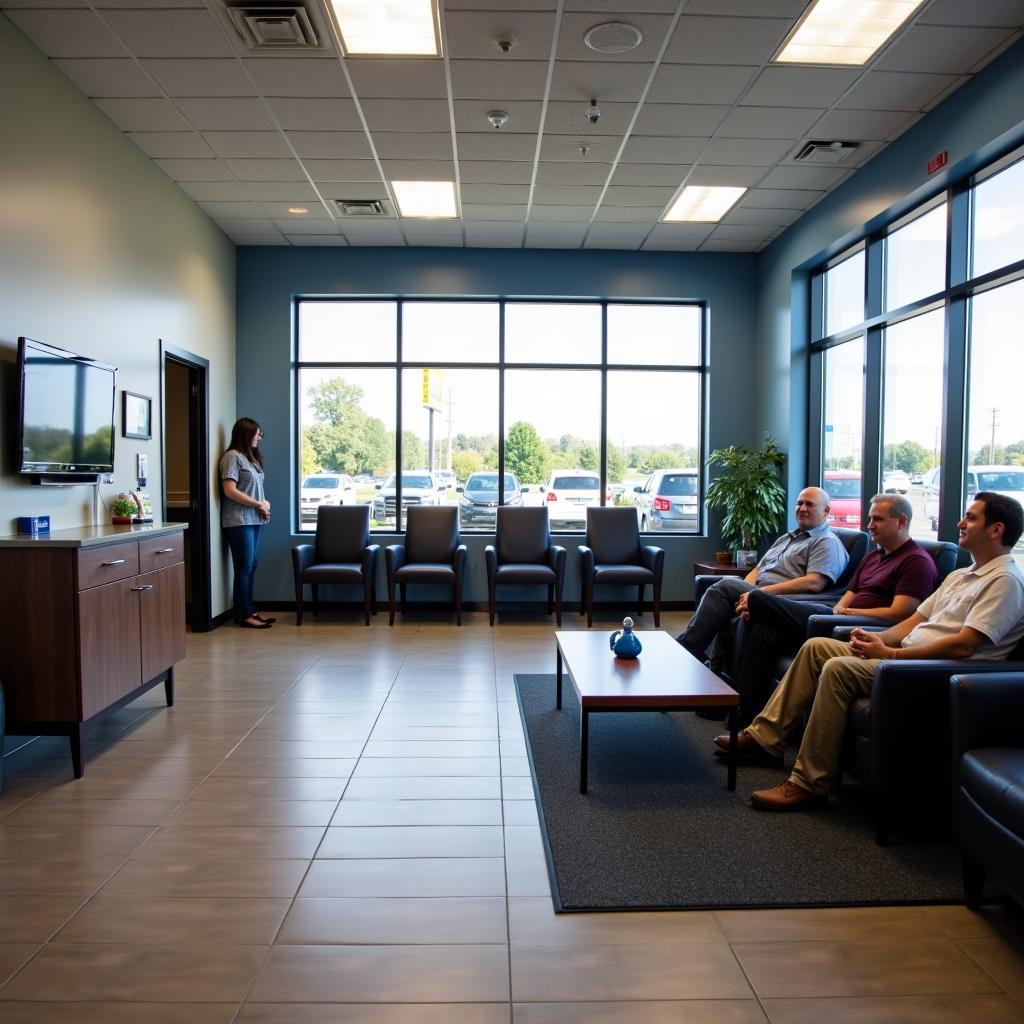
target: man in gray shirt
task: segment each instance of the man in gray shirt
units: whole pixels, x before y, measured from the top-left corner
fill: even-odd
[[[784,595],[820,592],[835,583],[847,565],[848,554],[841,540],[830,528],[827,519],[830,497],[822,488],[808,487],[797,496],[795,514],[797,529],[779,536],[757,565],[744,579],[724,577],[708,588],[687,627],[676,640],[702,662],[707,656],[709,647],[715,640],[711,668],[716,671],[722,667],[728,653],[734,618],[745,615],[747,595],[753,589]]]

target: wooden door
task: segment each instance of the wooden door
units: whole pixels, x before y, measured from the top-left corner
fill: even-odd
[[[82,705],[81,720],[87,720],[140,685],[139,594],[134,593],[137,577],[104,585],[79,593],[78,599]]]
[[[140,576],[134,581],[139,590],[137,594],[139,600],[141,648],[141,682],[148,682],[185,657],[185,590],[184,565],[179,563]]]

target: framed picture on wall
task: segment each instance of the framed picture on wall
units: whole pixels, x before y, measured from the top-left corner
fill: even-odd
[[[152,435],[152,398],[123,389],[122,394],[122,434],[124,438],[151,439]]]

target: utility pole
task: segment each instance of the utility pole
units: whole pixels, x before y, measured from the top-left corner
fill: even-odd
[[[996,428],[998,424],[996,417],[999,409],[993,406],[990,410],[992,419],[991,426],[989,461],[992,465],[996,463],[995,450],[995,440]]]
[[[448,421],[447,444],[447,470],[451,472],[452,466],[452,433],[453,411],[453,391],[449,387],[448,394]]]

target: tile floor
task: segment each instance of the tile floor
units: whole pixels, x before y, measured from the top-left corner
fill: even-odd
[[[156,691],[93,730],[85,779],[71,781],[65,740],[10,738],[0,813],[0,1021],[4,1024],[499,1024],[606,1024],[864,1022],[1007,1024],[1024,1020],[1024,913],[995,909],[976,915],[958,907],[553,915],[512,673],[553,670],[553,623],[539,616],[505,616],[493,630],[479,611],[460,630],[443,614],[406,616],[391,630],[380,615],[367,630],[356,617],[324,616],[297,629],[288,614],[266,634],[227,628],[188,639],[189,658],[178,668],[177,706],[166,709]],[[677,633],[687,615],[666,614],[662,627]],[[571,614],[565,628],[582,628]]]

